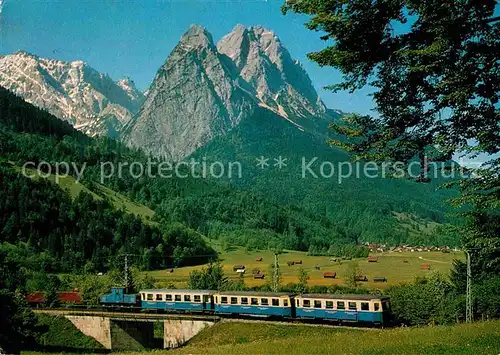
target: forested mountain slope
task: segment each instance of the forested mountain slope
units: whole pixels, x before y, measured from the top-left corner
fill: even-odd
[[[22,261],[29,268],[49,271],[61,271],[102,270],[118,262],[118,257],[124,253],[135,253],[134,263],[145,269],[201,263],[215,256],[215,252],[206,245],[199,233],[180,224],[159,225],[146,223],[139,217],[116,209],[111,198],[97,199],[89,193],[82,192],[74,199],[55,184],[45,179],[27,177],[21,174],[20,168],[26,162],[38,163],[42,161],[48,162],[51,168],[55,168],[57,162],[74,162],[81,166],[87,161],[90,167],[89,176],[95,175],[99,161],[118,159],[120,148],[110,139],[99,140],[87,137],[64,122],[28,104],[5,89],[0,88],[0,193],[2,197],[0,201],[0,242],[11,257]],[[125,158],[142,156],[125,149]],[[85,178],[84,182],[92,189],[93,180]]]
[[[324,134],[316,130],[311,133],[300,131],[280,117],[267,110],[260,110],[252,117],[244,120],[228,134],[217,138],[196,152],[193,156],[196,160],[219,161],[225,163],[239,161],[243,167],[242,178],[232,178],[231,182],[236,186],[245,188],[276,203],[293,204],[316,216],[331,221],[342,228],[351,240],[375,242],[404,243],[440,243],[438,233],[430,235],[412,235],[394,217],[393,212],[404,212],[425,220],[442,223],[447,221],[445,199],[452,195],[453,191],[437,189],[444,180],[439,179],[426,184],[416,182],[407,178],[398,179],[386,177],[369,178],[362,173],[366,163],[354,164],[346,152],[329,146],[326,141],[328,133],[325,128]],[[262,168],[259,164],[260,157],[265,157],[269,165]],[[280,156],[287,161],[281,169],[276,164]],[[349,169],[351,164],[352,176],[347,176]],[[323,176],[321,167],[323,163]]]
[[[95,223],[78,223],[82,227],[73,233],[81,238],[97,238],[88,228],[108,228],[106,232],[99,231],[106,244],[111,238],[113,245],[109,253],[119,252],[123,244],[131,246],[125,251],[143,255],[140,259],[143,267],[155,267],[170,263],[190,263],[203,261],[211,252],[199,238],[200,234],[253,248],[266,248],[276,246],[294,249],[308,250],[312,244],[322,248],[356,243],[345,231],[344,227],[324,217],[318,217],[295,206],[270,202],[265,198],[248,191],[240,190],[222,182],[191,178],[134,177],[126,173],[121,176],[106,178],[103,182],[107,187],[155,210],[158,227],[143,226],[140,219],[135,219],[136,226],[127,235],[133,240],[120,241],[122,233],[116,224],[108,224],[96,216]],[[68,124],[43,111],[28,104],[8,91],[0,88],[0,157],[10,165],[21,167],[27,160],[35,163],[46,161],[53,169],[58,161],[73,162],[78,169],[71,169],[74,178],[85,163],[86,168],[81,181],[91,190],[95,189],[95,183],[100,181],[102,162],[126,163],[138,162],[146,163],[148,158],[139,151],[132,150],[109,138],[90,138],[77,131]],[[3,192],[11,196],[9,204],[4,207],[2,218],[7,222],[13,211],[23,205],[29,205],[29,194],[23,195],[9,188]],[[2,241],[15,241],[17,233],[23,234],[22,241],[29,242],[30,237],[23,232],[29,213],[13,217],[19,219],[2,237]],[[103,206],[98,207],[100,202],[82,197],[74,202],[91,210],[107,210],[103,217],[116,213],[106,200],[102,202]],[[69,219],[63,219],[63,225],[53,230],[59,241],[53,243],[64,246],[65,223],[75,223],[77,215]],[[53,235],[37,233],[37,251],[46,250]],[[71,209],[71,200],[67,196],[60,201],[56,199],[50,210]],[[48,182],[34,181],[19,177],[27,185],[26,189],[36,191],[38,184],[48,184]],[[96,250],[92,250],[82,256],[79,262],[91,260]],[[39,188],[45,193],[56,194],[59,190],[54,185],[53,189]],[[41,226],[47,216],[43,210],[38,218]],[[59,246],[48,251],[54,256]],[[84,220],[90,219],[94,216],[89,211]],[[98,227],[94,224],[103,223],[109,227]],[[19,205],[12,205],[12,200],[17,200]],[[141,232],[142,227],[149,232]],[[163,243],[168,239],[168,247]],[[123,218],[130,218],[123,214]]]

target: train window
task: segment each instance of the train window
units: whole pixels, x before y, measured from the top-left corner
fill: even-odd
[[[310,300],[303,300],[302,304],[303,306],[304,307],[308,307],[306,308],[310,307]]]
[[[283,305],[284,307],[288,307],[288,300],[286,299],[283,300]]]
[[[299,301],[297,298],[296,302],[296,306],[299,307]]]
[[[348,302],[349,311],[350,310],[357,310],[357,307],[356,302]]]
[[[241,300],[241,304],[246,305],[248,304],[248,298],[246,297],[242,297]]]
[[[230,302],[232,304],[237,304],[238,302],[238,301],[237,297],[231,297]]]
[[[182,300],[181,295],[175,295],[175,300],[176,302],[180,302]]]
[[[384,311],[388,311],[390,307],[389,306],[389,302],[387,301],[383,301],[382,303],[382,307]]]
[[[344,310],[345,308],[345,302],[341,301],[338,301],[337,304],[337,309],[340,310]]]
[[[203,295],[203,302],[209,302],[210,301],[210,297],[207,295]]]
[[[326,309],[331,309],[335,308],[333,306],[333,301],[326,301]]]
[[[162,294],[156,294],[156,300],[158,301],[162,301],[163,297]]]
[[[152,301],[153,299],[153,294],[147,294],[147,299],[148,301]]]
[[[218,297],[216,296],[215,298],[215,302],[218,303]]]
[[[251,304],[254,305],[258,305],[258,299],[256,298],[251,298]]]
[[[374,309],[375,311],[379,311],[380,309],[380,304],[378,303],[374,303]]]
[[[166,295],[165,296],[165,301],[172,301],[172,295],[168,294]]]
[[[145,293],[142,293],[142,300],[146,300],[146,296]]]
[[[201,302],[201,296],[199,295],[194,295],[194,302],[199,302],[197,303]]]
[[[227,301],[227,297],[221,297],[221,303],[223,304],[227,304],[228,302]]]
[[[314,308],[320,308],[322,307],[321,303],[323,303],[319,300],[314,300]]]
[[[273,297],[272,302],[272,306],[279,306],[279,299],[274,299]]]
[[[369,303],[367,302],[361,302],[361,310],[365,311],[369,311]]]
[[[184,295],[184,301],[186,302],[190,302],[191,300],[191,296],[189,295]]]
[[[267,305],[265,306],[269,305],[269,302],[267,298],[261,298],[261,305]]]

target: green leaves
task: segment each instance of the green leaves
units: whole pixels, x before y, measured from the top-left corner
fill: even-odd
[[[397,151],[390,151],[395,139],[408,139],[406,132],[412,130],[412,141],[419,143],[412,153],[416,156],[439,137],[445,135],[449,137],[445,150],[455,150],[463,148],[467,139],[475,138],[492,152],[491,142],[500,150],[499,109],[493,107],[498,101],[499,83],[497,78],[500,71],[499,56],[492,51],[499,46],[499,26],[494,22],[485,21],[493,14],[494,2],[482,3],[467,0],[462,4],[434,0],[418,1],[338,1],[304,0],[287,2],[284,6],[285,12],[289,11],[311,15],[307,28],[325,33],[321,37],[333,40],[335,44],[308,56],[322,66],[333,66],[344,74],[343,82],[330,86],[334,90],[357,89],[365,85],[370,78],[375,78],[373,84],[377,90],[374,96],[376,105],[380,115],[380,133],[396,126],[400,131],[395,135],[380,134],[356,143],[356,151],[384,150],[394,159],[399,158]],[[358,136],[360,131],[347,127],[333,126],[334,131],[349,137]],[[411,14],[412,26],[404,31],[394,31],[393,27],[397,22],[405,23]],[[490,134],[481,134],[481,130],[469,131],[480,122],[488,122],[488,128],[483,126],[482,131]],[[442,118],[440,112],[446,109],[452,113]],[[475,101],[478,96],[485,100]]]
[[[191,289],[214,290],[224,290],[228,283],[228,280],[224,273],[222,265],[219,263],[209,263],[208,265],[200,270],[194,270],[189,274],[188,288]]]
[[[456,294],[454,289],[450,283],[440,274],[434,274],[428,278],[415,280],[414,282],[390,287],[387,292],[391,299],[391,307],[397,322],[401,322],[410,325],[418,325],[441,324],[454,323],[458,319],[463,317],[465,307],[461,307],[460,301],[463,297]]]
[[[498,104],[500,93],[500,18],[492,18],[497,5],[497,1],[446,1],[436,0],[366,1],[299,0],[287,2],[284,10],[310,15],[310,21],[305,25],[310,29],[323,32],[322,37],[334,41],[333,45],[308,56],[322,66],[333,66],[344,74],[343,81],[332,86],[336,90],[356,89],[365,85],[369,79],[375,89],[374,100],[380,119],[353,116],[330,128],[348,140],[334,139],[329,143],[352,152],[357,159],[402,161],[407,162],[418,158],[422,163],[431,152],[433,161],[448,161],[455,152],[470,151],[470,141],[475,142],[474,153],[500,154],[500,108]],[[458,183],[463,194],[452,202],[457,206],[469,208],[464,212],[469,224],[461,233],[466,246],[472,248],[498,248],[490,243],[500,235],[499,215],[500,187],[500,159],[496,159]],[[497,252],[478,254],[479,264],[490,272],[499,272]],[[394,25],[408,21],[411,25],[397,31],[393,31]],[[425,171],[425,164],[421,164],[422,175]],[[426,181],[422,176],[416,181]]]

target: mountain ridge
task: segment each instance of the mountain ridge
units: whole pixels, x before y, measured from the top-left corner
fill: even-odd
[[[18,51],[10,55],[0,56],[0,84],[35,105],[45,109],[56,116],[69,122],[76,128],[91,136],[100,135],[108,135],[116,138],[122,126],[130,120],[143,102],[143,95],[135,86],[132,80],[125,78],[115,82],[108,75],[99,72],[81,60],[69,62],[56,59],[48,59],[23,51]]]
[[[215,44],[211,35],[203,26],[191,25],[158,71],[139,112],[125,127],[122,138],[129,146],[143,148],[147,153],[175,161],[182,160],[218,136],[225,135],[245,119],[250,119],[259,107],[269,110],[302,131],[314,127],[317,120],[331,119],[329,112],[314,88],[310,79],[298,61],[294,60],[273,32],[260,26],[245,27],[239,24]]]

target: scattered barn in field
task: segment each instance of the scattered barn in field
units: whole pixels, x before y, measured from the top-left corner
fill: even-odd
[[[324,272],[323,275],[324,278],[331,278],[335,279],[336,277],[336,272]]]
[[[361,282],[367,282],[368,280],[367,276],[361,275],[359,275],[355,277],[355,280]]]
[[[234,265],[233,267],[233,271],[236,272],[239,270],[245,269],[245,266],[243,265]]]
[[[373,256],[371,256],[367,258],[368,262],[378,262],[378,258]]]

